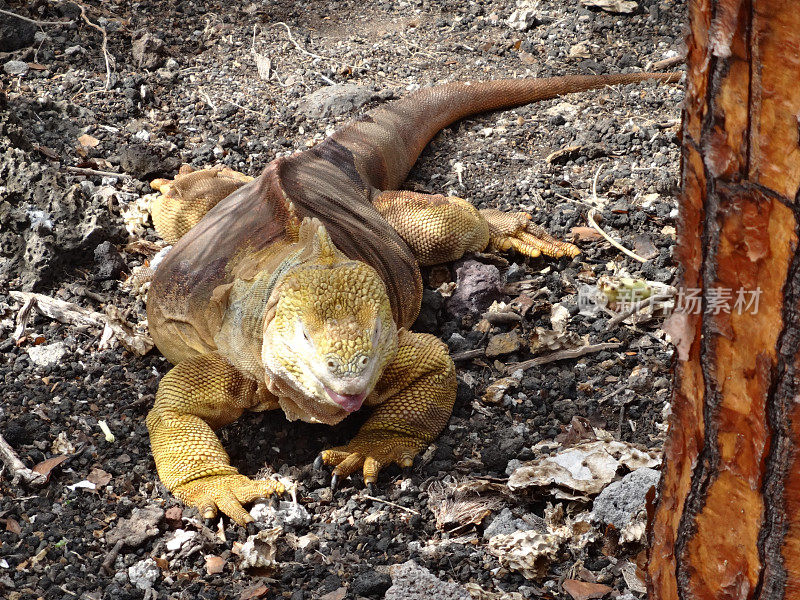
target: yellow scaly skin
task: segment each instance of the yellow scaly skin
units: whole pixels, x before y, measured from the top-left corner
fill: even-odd
[[[396,191],[426,145],[438,131],[465,116],[600,87],[654,79],[677,82],[681,74],[629,73],[625,74],[453,83],[424,89],[356,119],[310,150],[273,160],[256,180],[224,168],[195,172],[185,167],[174,181],[156,180],[152,185],[162,193],[153,204],[153,222],[164,239],[176,245],[153,276],[148,302],[148,321],[157,347],[176,366],[163,378],[147,422],[159,476],[174,494],[209,518],[221,510],[240,524],[253,520],[242,505],[283,489],[276,481],[253,481],[237,473],[213,431],[250,410],[282,409],[288,418],[334,424],[364,405],[373,408],[371,416],[349,445],[324,451],[321,458],[341,477],[362,469],[366,483],[374,481],[382,467],[393,462],[404,466],[444,428],[453,406],[456,388],[454,367],[444,344],[433,336],[407,332],[419,311],[423,287],[418,265],[452,261],[471,251],[512,249],[529,256],[577,256],[578,248],[550,237],[528,214],[476,209],[463,199]]]
[[[242,505],[284,490],[282,485],[274,480],[252,481],[234,469],[213,430],[237,420],[245,410],[282,409],[287,418],[334,425],[351,413],[334,399],[337,395],[346,403],[376,408],[355,438],[348,445],[323,451],[321,458],[341,478],[362,469],[365,483],[375,482],[382,467],[393,462],[405,468],[412,465],[414,456],[436,438],[449,419],[456,392],[455,370],[445,344],[433,336],[396,328],[384,284],[374,269],[365,263],[349,259],[337,249],[319,221],[306,219],[299,228],[297,244],[285,247],[286,273],[278,280],[261,314],[253,315],[253,306],[242,309],[262,331],[261,340],[247,340],[225,355],[217,351],[182,361],[162,379],[154,407],[146,419],[160,480],[177,497],[209,519],[220,510],[242,525],[253,520]],[[373,204],[410,246],[421,265],[452,261],[467,252],[512,248],[528,256],[578,254],[577,248],[539,231],[539,238],[528,232],[530,215],[489,210],[478,211],[465,199],[389,190],[378,195]],[[174,242],[200,220],[207,210],[247,180],[247,176],[227,169],[214,168],[194,172],[186,166],[174,180],[155,180],[152,185],[161,192],[153,204],[154,222],[164,238]],[[244,289],[243,296],[264,283],[264,276]],[[254,363],[257,379],[247,377],[252,371]]]

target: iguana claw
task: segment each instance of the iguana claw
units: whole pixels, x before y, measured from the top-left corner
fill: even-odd
[[[280,494],[286,491],[282,483],[272,480],[263,480],[255,481],[238,474],[203,477],[175,487],[173,493],[184,502],[197,508],[202,518],[208,519],[216,517],[219,510],[241,525],[252,522],[254,518],[242,506],[259,498],[266,498],[276,493]]]
[[[541,226],[531,222],[531,215],[525,212],[504,212],[493,209],[484,209],[479,212],[489,224],[489,250],[506,251],[512,249],[531,257],[536,257],[542,254],[556,258],[564,256],[574,257],[580,254],[580,249],[573,244],[555,239]]]

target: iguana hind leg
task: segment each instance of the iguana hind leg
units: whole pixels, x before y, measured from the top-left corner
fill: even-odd
[[[432,335],[413,333],[401,329],[397,355],[385,370],[381,379],[367,401],[369,405],[377,404],[369,418],[349,444],[323,451],[322,459],[325,464],[335,466],[333,474],[343,478],[362,468],[365,483],[375,482],[380,470],[393,462],[404,467],[411,466],[415,455],[424,448],[441,432],[450,416],[456,395],[456,381],[454,365],[444,344]]]
[[[159,476],[166,487],[178,498],[189,505],[197,507],[203,517],[214,517],[219,509],[240,524],[254,520],[241,505],[283,490],[282,484],[272,480],[254,481],[242,475],[233,467],[214,430],[236,420],[245,409],[258,410],[269,407],[270,398],[258,392],[256,383],[245,378],[215,352],[181,362],[165,375],[159,385],[154,406],[147,417],[151,445]]]
[[[174,244],[199,221],[212,208],[220,201],[253,178],[226,167],[216,167],[195,171],[190,165],[183,165],[174,179],[156,179],[151,182],[151,187],[161,192],[152,203],[151,213],[156,230],[167,243]]]
[[[524,212],[507,213],[492,209],[477,210],[466,200],[456,197],[423,194],[409,191],[384,191],[375,197],[373,204],[409,245],[421,265],[428,265],[448,262],[458,259],[466,252],[515,250],[528,256],[576,256],[580,251],[576,246],[554,239],[542,227],[531,223],[531,216]]]
[[[374,198],[373,204],[412,249],[416,258],[421,265],[432,265],[456,260],[468,252],[476,252],[484,250],[489,241],[488,225],[475,208],[467,201],[461,198],[424,194],[408,191],[383,191]]]

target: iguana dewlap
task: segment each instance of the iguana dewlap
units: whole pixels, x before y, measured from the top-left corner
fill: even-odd
[[[415,455],[440,433],[449,418],[456,392],[455,370],[445,345],[433,336],[408,332],[421,307],[422,287],[419,265],[453,260],[470,251],[514,249],[528,255],[577,255],[577,247],[555,240],[531,223],[529,214],[478,211],[463,199],[396,190],[430,139],[441,129],[465,116],[593,88],[653,78],[676,82],[678,74],[628,74],[450,84],[424,89],[356,119],[313,148],[273,162],[255,179],[221,168],[195,172],[184,168],[175,180],[152,182],[163,193],[154,203],[153,216],[158,232],[175,246],[160,265],[150,287],[147,310],[151,334],[162,353],[176,365],[163,379],[147,423],[159,475],[170,491],[208,517],[220,509],[241,524],[252,519],[242,505],[283,488],[275,481],[251,481],[232,468],[214,430],[237,419],[246,410],[282,409],[289,419],[335,424],[364,406],[373,412],[350,444],[323,452],[323,462],[335,466],[333,475],[344,477],[361,468],[366,482],[374,481],[382,467],[392,462],[409,467]]]

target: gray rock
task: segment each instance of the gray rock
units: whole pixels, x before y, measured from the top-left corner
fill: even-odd
[[[501,287],[502,283],[499,269],[495,266],[467,259],[456,271],[457,276],[455,292],[446,302],[447,311],[454,317],[459,318],[469,314],[480,315],[495,301],[501,298]]]
[[[30,46],[34,43],[37,29],[35,25],[24,20],[3,15],[0,19],[0,52],[12,52],[16,50]]]
[[[517,531],[525,531],[533,529],[533,526],[521,519],[515,518],[510,509],[504,508],[491,522],[485,529],[483,533],[483,538],[487,540],[496,535],[504,534],[505,535],[513,533]]]
[[[511,28],[518,31],[526,31],[532,27],[536,22],[536,13],[532,6],[525,7],[521,7],[513,11],[506,21],[506,24]]]
[[[127,271],[127,266],[123,258],[115,246],[108,241],[105,241],[97,246],[94,251],[95,265],[94,279],[101,281],[118,278],[122,272]]]
[[[121,149],[119,154],[121,167],[127,173],[138,179],[147,179],[148,177],[167,173],[176,170],[180,165],[180,159],[176,157],[172,157],[162,158],[155,148],[142,144],[134,143],[126,146]]]
[[[160,575],[160,570],[155,561],[151,558],[147,558],[136,563],[128,568],[128,576],[131,582],[140,590],[146,590],[151,589]]]
[[[84,48],[79,45],[75,45],[68,47],[64,51],[65,56],[72,56],[78,54],[85,54],[86,52]]]
[[[323,118],[333,115],[337,115],[349,113],[359,108],[374,97],[373,91],[369,88],[356,84],[349,83],[324,87],[312,93],[304,98],[301,103],[301,109],[305,115],[312,119]]]
[[[28,72],[29,68],[27,63],[23,61],[15,60],[11,60],[4,63],[3,68],[4,72],[9,75],[15,76],[19,76],[24,75]]]
[[[14,198],[14,202],[0,202],[0,244],[4,260],[0,260],[0,280],[8,281],[19,276],[19,287],[27,292],[44,288],[64,268],[71,269],[91,263],[94,248],[106,239],[121,244],[128,238],[121,220],[109,211],[106,199],[98,194],[90,196],[79,186],[65,187],[58,169],[46,163],[32,160],[26,152],[18,148],[10,148],[0,155],[0,181],[5,187],[6,198]],[[71,128],[69,121],[64,121],[63,135],[79,136],[79,130]],[[11,110],[4,113],[0,108],[0,130],[4,127],[4,117],[13,117]]]
[[[159,68],[165,63],[166,57],[166,48],[163,40],[149,33],[145,33],[133,41],[132,52],[134,59],[137,63],[139,68],[147,70],[153,70]]]
[[[597,519],[606,524],[611,524],[621,531],[645,506],[645,497],[649,489],[658,484],[660,477],[659,471],[648,468],[640,468],[627,475],[620,480],[608,485],[596,498],[593,505],[593,511]]]
[[[30,347],[27,351],[32,362],[36,365],[42,367],[48,367],[53,366],[59,363],[67,353],[67,348],[63,342],[57,342],[50,344]]]
[[[408,561],[399,565],[391,566],[390,571],[393,585],[386,591],[385,600],[471,600],[472,597],[464,587],[454,583],[445,582],[437,578],[426,569],[411,561]]]
[[[115,528],[106,534],[106,544],[113,546],[119,541],[123,541],[123,546],[134,548],[143,544],[146,540],[159,534],[159,524],[164,517],[164,509],[154,506],[143,508],[135,508],[129,519],[121,519]]]

